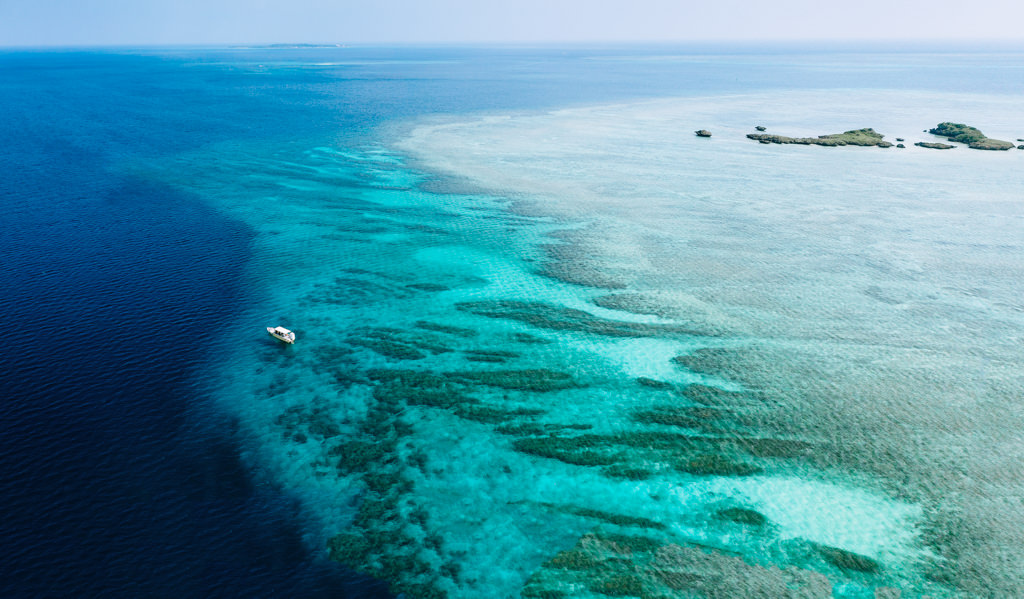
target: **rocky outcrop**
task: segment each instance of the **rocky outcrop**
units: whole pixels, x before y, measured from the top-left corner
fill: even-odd
[[[1011,142],[989,138],[976,128],[960,123],[944,122],[927,131],[931,134],[946,138],[951,141],[968,144],[968,148],[986,150],[1009,150],[1015,146]]]
[[[848,145],[863,146],[875,146],[885,148],[892,147],[892,143],[883,140],[884,136],[869,128],[852,130],[839,134],[824,135],[817,137],[796,138],[778,135],[764,134],[748,134],[747,138],[764,143],[833,146],[844,146]]]
[[[953,145],[936,142],[918,142],[913,145],[920,147],[935,149],[952,149],[957,147]]]
[[[760,132],[762,132],[766,130],[766,127],[762,126],[758,125],[760,126],[756,126],[755,129]]]
[[[984,140],[969,144],[968,148],[986,150],[1003,151],[1012,149],[1015,147],[1011,142],[987,138]]]
[[[712,133],[706,129],[702,129],[700,130],[695,131],[696,136],[701,137],[711,137]]]

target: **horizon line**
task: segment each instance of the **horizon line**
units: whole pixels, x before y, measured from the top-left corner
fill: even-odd
[[[1024,38],[913,38],[809,38],[791,39],[769,38],[725,38],[692,40],[539,40],[503,41],[468,40],[454,41],[314,41],[216,42],[122,43],[35,44],[0,45],[0,50],[61,50],[146,49],[263,49],[396,48],[501,48],[505,49],[526,48],[578,48],[623,47],[748,47],[813,47],[817,48],[842,47],[883,47],[894,52],[902,47],[911,50],[941,50],[940,45],[958,50],[967,49],[1024,49]]]

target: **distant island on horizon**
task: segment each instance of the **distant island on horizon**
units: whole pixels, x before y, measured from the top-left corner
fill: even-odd
[[[240,49],[312,49],[335,48],[346,48],[351,47],[347,44],[337,43],[273,43],[271,44],[243,44],[230,46],[233,48]]]

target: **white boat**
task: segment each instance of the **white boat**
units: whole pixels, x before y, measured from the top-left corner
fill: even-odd
[[[267,327],[267,332],[272,336],[282,341],[290,344],[295,342],[296,337],[294,332],[280,326],[275,327]]]

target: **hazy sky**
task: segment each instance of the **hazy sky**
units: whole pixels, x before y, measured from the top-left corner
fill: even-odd
[[[38,46],[219,44],[294,42],[320,43],[527,42],[769,40],[1024,40],[1024,0],[729,0],[0,0],[0,46]]]

